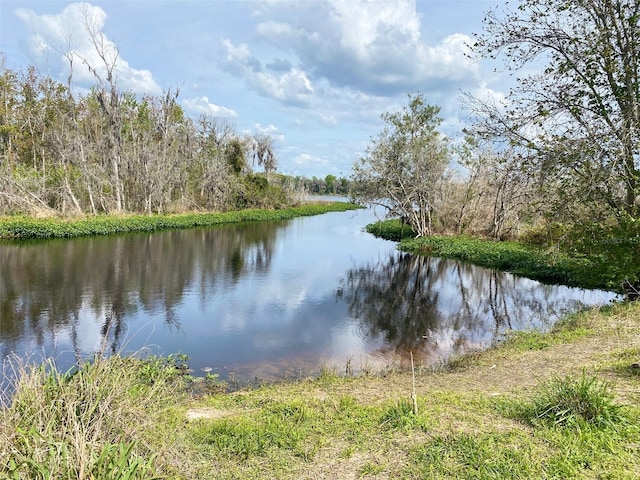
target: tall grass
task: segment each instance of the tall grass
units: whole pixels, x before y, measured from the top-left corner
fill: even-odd
[[[531,424],[546,423],[555,426],[578,426],[582,424],[591,425],[595,427],[605,427],[614,425],[624,421],[620,406],[615,402],[615,398],[610,386],[607,382],[600,379],[595,375],[587,375],[584,371],[581,376],[577,378],[567,376],[563,378],[554,377],[545,382],[541,383],[528,401],[523,403],[517,410],[517,416]]]
[[[16,380],[11,393],[10,403],[0,410],[0,478],[25,479],[147,479],[160,478],[160,470],[156,464],[157,451],[146,444],[144,432],[146,426],[157,420],[156,414],[168,398],[175,395],[172,386],[177,379],[176,368],[155,360],[145,361],[129,357],[114,356],[107,358],[97,356],[93,361],[83,363],[74,371],[60,373],[51,360],[39,366],[31,366],[18,362],[14,363]]]

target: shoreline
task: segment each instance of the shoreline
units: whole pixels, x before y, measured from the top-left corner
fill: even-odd
[[[11,217],[0,217],[0,241],[18,241],[36,239],[70,238],[119,234],[133,232],[147,232],[171,229],[180,229],[249,222],[285,220],[303,216],[309,216],[332,212],[340,212],[361,208],[351,203],[334,201],[307,203],[301,206],[276,210],[258,209],[251,209],[218,213],[213,212],[160,215],[109,215],[84,217],[73,219],[54,218],[54,217],[41,218],[21,216]]]
[[[187,392],[184,375],[176,375],[176,357],[142,362],[129,358],[112,357],[84,365],[76,375],[55,377],[34,373],[22,379],[24,387],[11,409],[0,412],[1,461],[6,455],[29,456],[51,471],[60,472],[67,463],[76,462],[76,447],[98,452],[105,445],[132,445],[121,461],[145,466],[135,478],[519,478],[637,478],[640,473],[640,459],[634,446],[640,432],[640,398],[637,387],[640,370],[631,366],[640,358],[637,330],[640,325],[640,304],[622,303],[565,316],[549,333],[519,332],[488,349],[459,357],[441,369],[417,367],[413,378],[410,370],[392,370],[379,374],[343,376],[327,369],[315,377],[222,393],[214,378],[203,384],[197,396]],[[571,395],[582,395],[580,402],[600,409],[600,417],[582,417],[579,411],[561,421],[530,414],[531,408],[557,391],[562,392],[561,399]],[[72,427],[57,429],[53,422],[85,422],[93,428],[101,421],[105,436],[91,441],[76,437]],[[64,444],[67,452],[59,457],[41,456],[45,445]],[[109,416],[97,416],[79,406],[110,404]],[[28,479],[28,462],[13,469]],[[0,461],[0,473],[12,473],[9,462]],[[412,381],[415,385],[417,413],[412,411]]]

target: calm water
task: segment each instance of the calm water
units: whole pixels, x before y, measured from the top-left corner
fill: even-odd
[[[547,328],[563,313],[588,305],[608,303],[614,294],[549,285],[453,261],[397,253],[394,243],[376,239],[361,229],[375,219],[375,211],[363,210],[276,222],[111,237],[52,241],[23,244],[0,244],[0,357],[11,355],[37,360],[45,355],[54,357],[62,369],[104,347],[107,352],[160,354],[187,353],[195,375],[209,369],[223,377],[240,381],[281,379],[316,373],[322,365],[355,371],[406,362],[410,350],[418,362],[435,363],[450,355],[485,346],[510,329]]]

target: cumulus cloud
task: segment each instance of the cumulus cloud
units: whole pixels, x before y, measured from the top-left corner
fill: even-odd
[[[293,159],[293,163],[296,167],[306,169],[311,169],[315,168],[317,171],[317,167],[321,167],[322,170],[330,165],[330,163],[327,159],[312,155],[308,153],[300,153]]]
[[[338,121],[334,115],[328,114],[318,113],[317,115],[324,124],[329,125],[337,125]]]
[[[233,118],[238,116],[237,112],[228,108],[210,103],[208,97],[204,96],[200,97],[196,97],[184,100],[183,103],[186,110],[191,113],[196,114],[203,114],[215,117],[226,118]]]
[[[286,138],[284,134],[280,133],[279,128],[272,124],[265,126],[259,123],[254,123],[253,127],[255,131],[261,134],[267,135],[271,137],[277,141],[284,142]]]
[[[381,95],[410,91],[445,88],[454,91],[478,78],[478,65],[467,60],[469,36],[461,34],[450,35],[434,45],[428,45],[421,38],[421,19],[415,10],[415,1],[405,0],[370,1],[366,0],[326,0],[313,2],[271,2],[270,7],[257,14],[272,17],[257,24],[256,31],[264,41],[288,50],[298,59],[300,70],[305,71],[311,79],[326,78],[333,86],[346,86]]]
[[[33,10],[18,8],[14,13],[24,23],[30,32],[26,45],[29,55],[39,64],[45,64],[57,70],[60,77],[66,79],[69,73],[70,59],[73,63],[73,81],[82,88],[87,88],[95,84],[97,76],[104,80],[108,69],[112,68],[115,79],[121,89],[141,94],[159,94],[161,90],[149,70],[133,68],[127,61],[120,56],[116,45],[104,34],[103,30],[107,16],[104,10],[88,3],[74,3],[66,6],[60,13],[51,15],[37,15]]]
[[[273,98],[284,103],[293,104],[307,104],[310,96],[313,92],[313,87],[305,72],[297,68],[289,67],[284,72],[272,67],[274,63],[270,63],[272,72],[263,71],[261,62],[250,54],[249,47],[245,44],[235,45],[228,39],[223,39],[222,43],[226,53],[224,67],[234,75],[244,78],[248,85],[262,95]],[[281,59],[275,65],[280,67],[284,65]]]

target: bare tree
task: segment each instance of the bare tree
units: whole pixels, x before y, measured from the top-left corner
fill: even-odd
[[[472,99],[471,106],[480,115],[475,131],[489,137],[505,139],[510,145],[519,147],[529,166],[534,167],[540,180],[566,188],[568,181],[574,188],[568,189],[578,195],[573,201],[603,203],[616,215],[625,212],[635,216],[638,212],[638,189],[640,154],[640,3],[634,0],[522,0],[516,10],[493,9],[486,14],[485,32],[477,37],[476,50],[483,57],[503,56],[509,72],[533,65],[538,72],[518,78],[518,86],[512,90],[505,107]]]
[[[87,6],[83,14],[84,26],[88,34],[95,52],[100,60],[101,65],[92,65],[86,58],[82,58],[83,63],[93,75],[98,83],[95,91],[95,95],[102,111],[106,118],[105,147],[104,155],[108,157],[111,165],[112,183],[115,196],[115,212],[122,212],[127,208],[121,169],[122,163],[123,140],[121,135],[123,123],[120,96],[116,82],[115,71],[118,61],[119,53],[111,43],[107,40],[96,21],[92,17]]]

